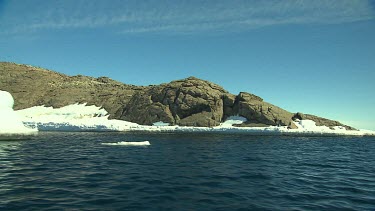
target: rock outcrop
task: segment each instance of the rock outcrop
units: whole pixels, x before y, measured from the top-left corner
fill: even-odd
[[[143,124],[151,124],[154,122],[161,121],[173,124],[193,126],[216,126],[223,120],[223,103],[222,96],[227,93],[223,88],[210,82],[198,79],[190,76],[188,79],[173,81],[167,84],[162,84],[157,86],[153,86],[146,89],[140,90],[134,94],[129,103],[125,106],[120,118],[126,120]]]
[[[264,101],[259,97],[250,93],[242,92],[237,95],[230,94],[220,86],[210,82],[193,77],[158,85],[144,86],[127,85],[105,77],[96,78],[84,76],[69,76],[48,70],[31,66],[5,62],[0,62],[0,89],[12,93],[15,99],[15,109],[21,109],[39,105],[59,107],[75,103],[86,103],[90,105],[103,106],[109,113],[111,118],[120,119],[147,125],[160,121],[172,124],[191,126],[206,126],[210,127],[218,125],[229,116],[236,115],[246,117],[249,121],[239,126],[261,126],[278,125],[296,128],[292,119],[310,119],[316,121],[318,125],[325,125],[329,127],[342,126],[353,129],[338,122],[306,114],[294,114]]]
[[[295,124],[293,123],[292,118],[293,114],[283,109],[269,103],[263,101],[263,99],[259,97],[249,93],[241,92],[237,97],[234,109],[235,113],[237,113],[241,116],[246,117],[249,121],[240,126],[267,126],[271,125],[275,126],[279,125],[283,126],[287,126],[293,129],[297,128]]]
[[[343,125],[343,124],[337,121],[331,120],[313,115],[309,114],[304,114],[299,112],[295,114],[294,114],[292,118],[294,120],[298,119],[301,120],[313,120],[316,124],[318,126],[326,126],[332,128],[336,126],[343,126],[348,130],[356,130],[356,129],[352,127],[347,125]]]

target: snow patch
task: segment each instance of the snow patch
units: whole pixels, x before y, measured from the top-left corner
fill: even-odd
[[[153,126],[168,126],[171,124],[167,123],[162,122],[164,121],[161,121],[153,123]]]
[[[223,123],[222,122],[220,126],[223,127],[231,127],[235,124],[241,124],[247,121],[248,120],[244,117],[240,116],[232,116],[228,117]]]

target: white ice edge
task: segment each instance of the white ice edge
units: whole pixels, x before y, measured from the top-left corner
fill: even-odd
[[[108,119],[108,113],[102,108],[94,106],[88,106],[85,104],[74,104],[60,108],[56,108],[41,106],[34,107],[17,111],[18,115],[22,116],[22,120],[25,125],[32,128],[36,128],[41,131],[128,131],[151,132],[177,132],[200,133],[237,133],[253,135],[286,135],[319,136],[375,136],[375,131],[363,130],[356,131],[354,130],[347,130],[343,127],[335,127],[332,129],[325,126],[316,126],[315,122],[308,120],[295,121],[295,123],[298,129],[289,129],[285,126],[253,127],[234,127],[233,124],[240,124],[246,121],[246,118],[239,116],[234,116],[230,117],[218,127],[200,127],[178,126],[167,126],[160,122],[153,126],[140,125],[135,123],[119,120],[114,120]]]

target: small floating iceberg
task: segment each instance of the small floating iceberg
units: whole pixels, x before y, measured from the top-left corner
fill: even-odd
[[[3,91],[0,90],[0,140],[8,140],[21,139],[28,138],[28,136],[32,136],[37,134],[38,130],[36,129],[29,128],[24,125],[20,116],[13,110],[14,100],[12,96],[9,92]]]
[[[148,142],[150,141],[135,142],[131,142],[123,141],[122,142],[108,143],[102,143],[102,145],[106,145],[115,146],[119,145],[124,146],[147,146],[152,145]]]

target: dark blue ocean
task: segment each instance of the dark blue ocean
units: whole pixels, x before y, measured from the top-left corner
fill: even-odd
[[[37,138],[21,141],[0,141],[0,210],[375,210],[375,137],[293,137],[197,134],[85,133],[41,133]],[[100,144],[106,142],[131,141],[146,141],[150,142],[151,146],[108,146]]]

